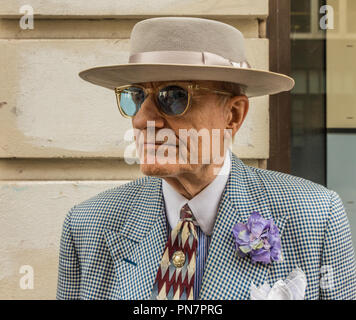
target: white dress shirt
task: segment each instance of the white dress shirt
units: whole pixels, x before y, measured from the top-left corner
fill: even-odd
[[[216,218],[219,204],[230,173],[231,165],[231,156],[229,148],[226,153],[223,165],[220,169],[214,180],[199,193],[191,199],[189,200],[182,195],[163,179],[162,186],[163,195],[165,203],[167,219],[172,229],[176,226],[180,218],[180,210],[187,202],[200,228],[206,235],[210,236],[212,233]]]

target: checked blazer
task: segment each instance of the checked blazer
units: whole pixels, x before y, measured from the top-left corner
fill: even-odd
[[[232,153],[231,171],[221,199],[210,245],[199,299],[249,299],[251,282],[258,286],[267,281],[271,286],[279,279],[285,279],[292,270],[299,267],[304,271],[307,277],[306,299],[356,299],[356,278],[355,259],[349,224],[342,202],[337,193],[313,182],[287,174],[247,166]],[[162,190],[162,179],[147,176],[105,191],[71,208],[64,219],[60,245],[57,299],[149,299],[167,238],[166,218]],[[239,222],[246,223],[252,211],[257,211],[266,219],[273,219],[280,231],[283,261],[265,265],[259,263],[253,264],[249,257],[242,258],[236,257],[232,232],[232,227]]]

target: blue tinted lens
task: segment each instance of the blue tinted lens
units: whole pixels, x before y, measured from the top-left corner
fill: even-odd
[[[122,91],[120,95],[120,105],[123,112],[128,116],[133,116],[137,113],[141,106],[145,98],[145,95],[143,89],[138,87],[131,87]]]
[[[188,92],[184,88],[177,86],[171,85],[173,86],[168,86],[160,90],[157,97],[158,104],[163,112],[168,115],[177,115],[182,114],[185,110],[187,106],[188,102]]]

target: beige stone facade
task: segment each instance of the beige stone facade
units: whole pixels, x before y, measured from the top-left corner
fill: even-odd
[[[134,24],[143,19],[155,16],[191,16],[211,18],[228,23],[240,29],[245,34],[248,59],[253,67],[268,70],[268,42],[265,29],[268,12],[268,0],[187,0],[183,1],[171,0],[144,1],[140,0],[106,0],[94,2],[79,1],[3,0],[0,9],[0,79],[0,299],[54,299],[56,290],[59,242],[64,216],[72,206],[104,190],[127,182],[141,176],[138,166],[127,165],[123,159],[124,149],[128,144],[124,139],[124,132],[131,127],[130,121],[121,117],[117,109],[113,92],[84,82],[77,75],[79,71],[97,65],[107,65],[127,62],[130,31]],[[233,151],[247,164],[264,168],[269,155],[269,136],[268,97],[252,98],[250,110],[243,126],[236,136]],[[20,29],[19,20],[23,15],[20,11],[21,5],[31,5],[34,12],[34,29]],[[30,266],[33,271],[33,288],[23,288],[24,279],[29,273],[21,273],[21,266]]]

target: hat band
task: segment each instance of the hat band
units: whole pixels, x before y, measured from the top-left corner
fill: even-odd
[[[129,63],[136,63],[159,64],[186,64],[199,65],[222,66],[226,66],[240,68],[244,68],[249,69],[251,67],[247,61],[237,62],[232,61],[214,53],[206,52],[182,51],[152,51],[150,52],[143,52],[132,54],[129,58]]]

